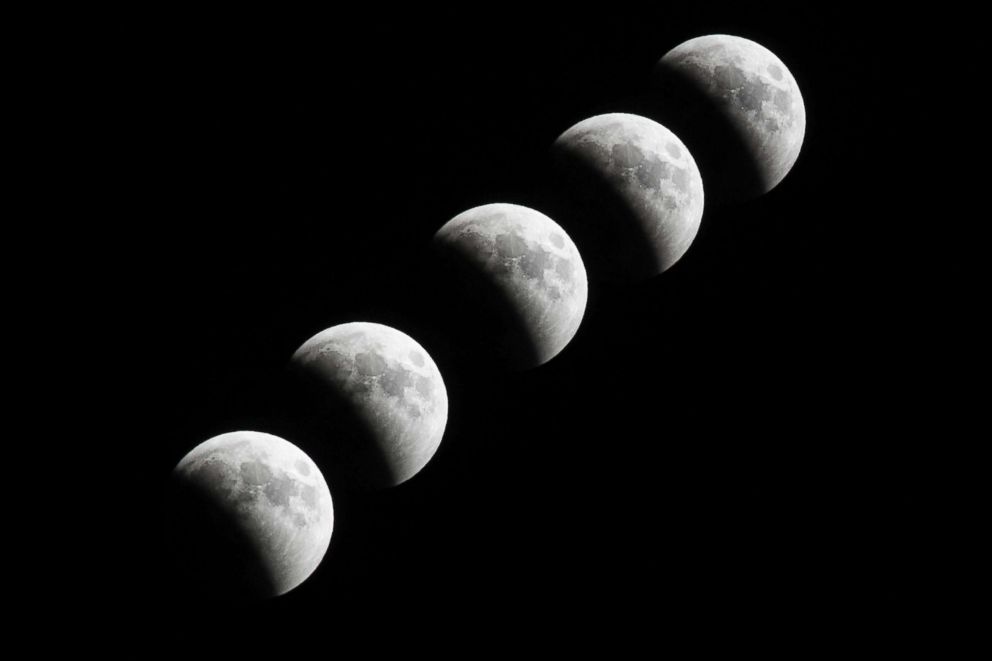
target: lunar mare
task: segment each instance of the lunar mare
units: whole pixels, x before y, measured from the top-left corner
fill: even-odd
[[[440,228],[434,238],[435,247],[449,263],[458,263],[457,271],[450,277],[464,278],[475,300],[466,300],[465,304],[490,307],[491,316],[504,316],[487,324],[478,324],[468,332],[481,334],[480,341],[510,367],[521,368],[532,367],[548,361],[560,352],[576,334],[584,314],[588,294],[585,268],[578,249],[562,228],[550,218],[534,209],[514,204],[497,203],[475,207],[457,215]]]
[[[656,81],[659,90],[658,117],[664,121],[672,121],[700,160],[708,186],[719,193],[721,199],[732,201],[759,195],[771,190],[781,182],[796,162],[804,139],[806,120],[805,106],[796,80],[782,61],[773,53],[759,44],[744,38],[727,35],[709,35],[691,39],[677,46],[663,56],[656,67]]]
[[[411,478],[425,466],[439,447],[447,421],[448,401],[444,382],[435,363],[423,347],[404,333],[384,325],[364,322],[354,322],[331,327],[313,336],[300,346],[290,360],[291,366],[309,385],[326,440],[333,462],[332,477],[352,487],[380,488],[397,485]]]
[[[704,208],[703,181],[692,155],[679,138],[667,128],[647,118],[631,114],[613,113],[588,118],[574,125],[557,138],[552,147],[552,155],[566,201],[568,224],[593,274],[609,279],[638,280],[653,276],[668,269],[684,255],[698,232]]]
[[[334,514],[330,491],[319,469],[303,451],[284,439],[260,432],[239,431],[220,435],[201,443],[180,460],[172,473],[178,492],[184,494],[182,515],[191,518],[204,517],[194,539],[186,540],[199,555],[194,562],[205,560],[204,575],[197,578],[209,580],[227,571],[228,587],[234,591],[258,597],[276,596],[292,590],[306,579],[317,567],[327,551],[333,530]]]

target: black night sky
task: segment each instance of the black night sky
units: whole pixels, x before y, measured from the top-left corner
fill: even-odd
[[[122,22],[91,48],[100,54],[91,97],[102,115],[111,174],[102,184],[123,212],[106,220],[106,258],[95,261],[109,378],[106,420],[125,457],[116,523],[122,542],[94,612],[115,641],[253,648],[285,644],[346,658],[390,643],[424,648],[465,635],[470,650],[528,640],[563,651],[679,648],[723,639],[740,627],[759,639],[781,628],[801,636],[897,621],[919,611],[938,578],[920,569],[933,551],[942,514],[932,500],[926,411],[917,408],[913,379],[928,367],[922,353],[904,360],[915,339],[899,332],[894,316],[929,295],[927,281],[899,269],[913,263],[898,229],[917,208],[903,195],[903,139],[912,120],[892,108],[919,108],[917,91],[888,78],[892,48],[880,46],[879,25],[797,9],[793,18],[668,11],[564,16],[531,11],[403,13],[369,7],[298,19],[196,27],[192,20]],[[429,238],[449,218],[480,203],[507,202],[548,209],[547,148],[563,130],[589,115],[628,109],[659,57],[686,39],[708,33],[738,34],[764,44],[787,64],[803,91],[808,121],[802,154],[785,181],[765,197],[733,207],[707,207],[700,233],[686,256],[665,274],[637,285],[592,283],[584,322],[571,344],[549,364],[508,375],[442,362],[451,409],[440,452],[418,476],[398,488],[373,494],[334,493],[336,521],[330,550],[312,578],[283,598],[237,609],[188,602],[162,548],[161,495],[171,469],[195,445],[219,433],[247,428],[294,438],[281,383],[288,356],[311,334],[338,323],[361,320],[393,325],[425,344],[443,342],[446,310],[437,310],[424,283]]]

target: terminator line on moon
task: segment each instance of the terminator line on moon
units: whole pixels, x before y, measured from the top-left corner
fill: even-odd
[[[332,484],[363,488],[380,488],[398,485],[417,474],[434,455],[441,441],[447,421],[448,405],[446,388],[436,364],[420,344],[402,332],[379,323],[354,322],[334,326],[318,333],[302,344],[291,357],[290,364],[299,379],[304,381],[312,396],[311,407],[323,438]]]
[[[472,291],[465,301],[466,305],[495,307],[489,316],[489,322],[468,330],[483,346],[513,367],[526,368],[545,363],[559,353],[575,335],[583,318],[588,294],[585,267],[577,249],[567,234],[551,219],[538,211],[519,205],[500,203],[472,208],[457,215],[439,229],[433,240],[439,255],[458,269],[449,276],[463,280]],[[477,293],[486,286],[491,286],[492,296],[480,301]]]
[[[709,191],[714,192],[721,201],[731,202],[767,193],[781,182],[797,160],[804,139],[806,120],[805,106],[796,80],[779,58],[762,45],[741,37],[720,34],[697,37],[678,45],[663,56],[655,67],[656,117],[681,135],[699,161]]]
[[[222,574],[234,583],[216,587],[253,596],[269,597],[286,593],[304,581],[317,567],[328,548],[333,529],[334,514],[329,488],[317,466],[303,451],[284,439],[260,432],[238,431],[216,436],[198,445],[180,460],[172,472],[176,486],[185,497],[180,514],[186,518],[203,517],[200,528],[180,532],[194,533],[198,539],[184,540],[193,545],[198,561],[209,560],[195,580],[209,582]],[[231,595],[210,593],[213,586],[207,586],[207,596],[224,598]]]
[[[572,200],[565,213],[569,221],[566,227],[573,235],[594,277],[621,280],[641,280],[665,271],[684,255],[698,232],[704,205],[703,182],[693,157],[679,138],[664,126],[638,115],[614,113],[591,117],[574,125],[557,138],[552,147],[552,155],[562,194]]]

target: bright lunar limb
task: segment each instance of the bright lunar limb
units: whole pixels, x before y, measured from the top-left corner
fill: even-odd
[[[301,345],[291,357],[290,365],[307,387],[311,408],[321,433],[326,436],[324,445],[328,458],[328,470],[333,483],[353,488],[380,488],[398,485],[414,476],[428,463],[439,447],[447,421],[448,402],[446,388],[437,366],[424,348],[409,336],[388,326],[365,322],[354,322],[334,326],[316,334]]]
[[[182,572],[195,584],[190,588],[206,596],[226,599],[278,596],[298,586],[317,568],[329,546],[333,528],[334,515],[330,491],[319,469],[305,452],[280,437],[253,431],[237,431],[216,436],[198,445],[179,461],[173,471],[175,528]]]
[[[704,208],[703,181],[692,155],[679,138],[664,126],[642,116],[620,113],[613,113],[588,118],[574,125],[557,138],[552,147],[552,155],[566,212],[562,220],[575,238],[593,277],[617,280],[642,280],[667,270],[684,255],[698,232]]]
[[[806,122],[805,106],[796,80],[782,61],[762,45],[741,37],[726,35],[709,35],[691,39],[675,47],[661,58],[654,73],[657,91],[655,115],[682,135],[699,161],[709,191],[722,201],[737,201],[769,192],[782,181],[797,160],[804,138]]]
[[[531,208],[498,202],[473,208],[454,217],[438,230],[434,238],[435,249],[455,271],[448,276],[459,279],[470,290],[462,304],[486,310],[463,310],[484,321],[467,330],[483,350],[509,368],[528,368],[544,363],[559,353],[576,334],[584,314],[588,294],[585,267],[577,249],[569,236],[549,217]]]

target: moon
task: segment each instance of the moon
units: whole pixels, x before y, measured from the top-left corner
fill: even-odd
[[[280,437],[253,431],[237,431],[216,436],[198,445],[180,460],[173,471],[174,498],[178,552],[196,590],[218,598],[269,597],[285,594],[303,582],[316,569],[327,551],[333,530],[334,515],[330,491],[319,469],[302,450]]]
[[[657,116],[682,135],[699,160],[708,188],[722,202],[733,202],[761,195],[771,190],[783,180],[798,158],[805,134],[806,116],[804,102],[795,78],[779,58],[760,44],[741,37],[719,34],[697,37],[678,45],[663,56],[656,66]]]
[[[558,354],[576,334],[584,314],[588,294],[585,268],[578,249],[562,228],[549,217],[531,208],[507,203],[495,203],[472,208],[457,215],[439,229],[434,238],[435,248],[442,258],[458,270],[450,276],[459,279],[470,291],[463,304],[487,309],[469,311],[484,321],[468,331],[486,352],[491,352],[511,368],[527,368],[545,363]]]
[[[585,257],[592,276],[613,280],[643,280],[667,270],[685,254],[698,232],[704,208],[703,181],[692,155],[679,138],[664,126],[642,116],[620,113],[593,116],[575,124],[558,137],[552,147],[553,162],[567,210],[563,217]]]
[[[448,403],[446,388],[437,366],[424,348],[409,336],[393,328],[376,323],[354,322],[334,326],[318,333],[302,344],[291,357],[290,366],[307,384],[320,428],[327,437],[324,444],[328,454],[328,470],[333,483],[360,489],[373,489],[395,486],[413,477],[428,463],[439,447],[447,421]]]

